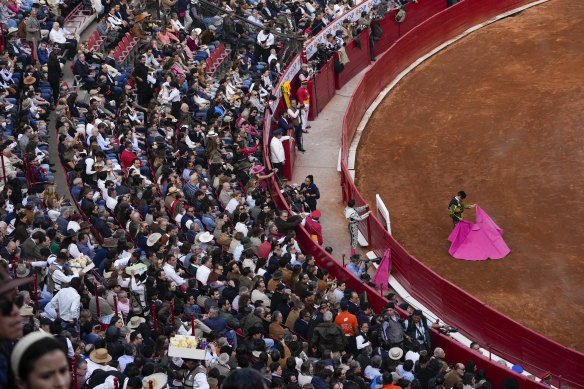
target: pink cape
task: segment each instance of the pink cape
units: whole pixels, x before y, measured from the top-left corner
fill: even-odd
[[[503,232],[479,206],[476,206],[476,223],[462,220],[458,223],[447,239],[452,243],[449,252],[452,256],[459,259],[472,260],[498,259],[505,257],[511,251],[502,238]]]
[[[379,287],[379,290],[384,291],[389,290],[388,283],[392,260],[391,253],[391,249],[387,249],[372,279],[372,283]]]

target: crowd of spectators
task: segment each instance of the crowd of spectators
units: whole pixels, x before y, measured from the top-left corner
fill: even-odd
[[[1,0],[0,20],[8,32],[5,52],[0,61],[0,91],[3,173],[0,183],[0,387],[39,388],[50,382],[53,387],[68,388],[73,377],[78,388],[147,388],[150,380],[154,387],[223,388],[300,388],[490,388],[487,376],[473,363],[447,365],[443,349],[431,347],[430,324],[419,311],[410,310],[405,321],[397,314],[395,295],[381,313],[375,314],[366,299],[316,266],[313,256],[304,253],[295,238],[295,228],[302,223],[315,231],[315,240],[322,244],[317,203],[320,194],[310,175],[299,189],[286,184],[282,189],[295,214],[276,210],[266,181],[281,174],[281,168],[265,169],[262,150],[264,117],[287,59],[286,40],[279,33],[313,35],[353,5],[350,0],[326,3],[312,0],[281,3],[273,0],[216,3],[223,12],[183,0],[162,0],[161,20],[154,20],[139,2],[108,0],[90,2],[98,14],[97,30],[103,38],[103,50],[97,50],[63,28],[64,19],[76,3]],[[277,132],[295,136],[303,152],[302,134],[308,130],[306,98],[301,91],[288,110],[278,111]],[[205,360],[182,359],[167,355],[172,336],[193,334],[206,340]],[[329,40],[331,49],[341,49],[359,28],[371,28],[371,20],[384,15],[377,7],[354,24],[345,22],[341,33]],[[138,40],[136,63],[129,67],[118,63],[114,49],[128,31]],[[209,73],[205,59],[221,45],[227,48],[224,68]],[[53,178],[55,162],[61,163],[72,197],[60,197]],[[60,83],[63,65],[69,60],[74,73],[80,77],[80,90]],[[57,131],[59,161],[48,160],[47,131]],[[309,62],[300,72],[301,81],[310,82],[315,71]],[[47,120],[54,110],[54,123]]]

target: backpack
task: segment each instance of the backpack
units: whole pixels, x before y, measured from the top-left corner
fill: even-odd
[[[395,21],[398,23],[402,23],[405,19],[406,15],[406,11],[405,7],[403,7],[396,13],[395,17]]]
[[[373,33],[372,35],[374,40],[379,40],[381,37],[383,33],[383,30],[379,24],[380,23],[375,23],[374,27],[373,28]]]
[[[130,310],[131,308],[133,314],[136,315],[142,315],[143,311],[144,311],[139,298],[136,293],[132,292],[130,292]]]

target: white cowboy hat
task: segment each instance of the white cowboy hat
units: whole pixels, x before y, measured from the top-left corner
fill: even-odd
[[[152,389],[161,389],[165,387],[168,381],[168,378],[166,374],[162,373],[156,373],[151,375],[150,375],[143,378],[142,383],[144,389],[148,389],[150,387],[149,385],[149,381],[152,381]]]
[[[202,243],[206,243],[210,242],[213,238],[213,236],[210,232],[206,231],[207,232],[201,233],[197,236],[199,242],[200,241]]]
[[[161,238],[163,236],[159,233],[153,233],[148,237],[147,242],[147,246],[151,247],[152,246],[158,242]]]

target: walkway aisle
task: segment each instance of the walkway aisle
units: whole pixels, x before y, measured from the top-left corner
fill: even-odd
[[[297,155],[292,183],[301,184],[306,176],[312,174],[321,196],[316,207],[322,212],[321,222],[323,229],[323,247],[329,246],[333,248],[333,256],[342,264],[342,254],[346,254],[347,261],[350,254],[349,237],[347,223],[343,213],[344,207],[342,200],[340,173],[337,169],[341,140],[341,135],[343,119],[352,94],[364,74],[369,69],[366,68],[341,89],[337,91],[335,95],[325,108],[318,116],[316,120],[309,123],[312,127],[308,134],[304,134],[304,147],[307,151],[303,154],[298,151]],[[366,250],[359,251],[364,254]]]
[[[49,155],[50,162],[55,163],[56,174],[55,172],[54,174],[57,191],[60,197],[64,197],[70,201],[73,205],[73,200],[68,189],[67,178],[62,169],[58,151],[58,141],[55,129],[56,114],[53,110],[49,116],[48,131]],[[74,79],[71,67],[74,64],[70,61],[67,61],[62,68],[63,74],[61,83],[66,82],[71,88],[73,85]],[[91,33],[95,30],[97,24],[94,20],[81,34],[79,42],[86,41]],[[82,96],[88,94],[84,91],[80,91]]]

